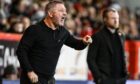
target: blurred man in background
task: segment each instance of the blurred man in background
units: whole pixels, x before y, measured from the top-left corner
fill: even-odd
[[[35,83],[40,84],[55,84],[55,80],[53,76],[54,76],[55,72],[56,65],[59,57],[60,51],[61,48],[63,44],[65,44],[69,46],[78,50],[84,49],[87,45],[88,44],[92,42],[90,36],[86,36],[82,39],[77,39],[70,35],[70,33],[63,27],[66,15],[67,15],[66,10],[66,9],[63,2],[59,1],[51,1],[46,5],[45,12],[47,15],[43,20],[34,25],[29,26],[29,28],[27,28],[21,40],[17,49],[17,54],[19,61],[21,65],[22,70],[20,82],[22,84],[31,84]]]
[[[112,8],[107,8],[103,13],[103,17],[104,25],[103,29],[96,33],[93,37],[93,42],[89,47],[88,55],[87,60],[90,71],[91,69],[92,74],[94,77],[96,84],[125,84],[127,75],[125,64],[124,51],[123,47],[123,43],[124,39],[122,38],[122,34],[117,31],[119,27],[119,16],[118,11]]]
[[[3,78],[7,80],[18,80],[18,71],[16,67],[13,66],[15,65],[9,65],[4,69],[4,73]]]

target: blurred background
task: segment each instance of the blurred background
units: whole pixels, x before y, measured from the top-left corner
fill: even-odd
[[[126,61],[127,66],[126,66],[129,72],[129,79],[127,83],[128,84],[140,84],[140,40],[140,0],[62,0],[64,1],[67,8],[67,10],[68,14],[66,19],[65,26],[69,31],[72,34],[78,37],[82,37],[86,35],[92,35],[99,30],[102,26],[102,11],[107,7],[112,7],[118,10],[120,14],[120,30],[126,37],[125,47]],[[18,43],[24,31],[31,25],[41,20],[45,17],[45,13],[44,11],[45,5],[50,1],[48,0],[0,0],[0,73],[2,84],[19,84],[20,68],[20,66],[15,53]],[[61,48],[61,53],[57,66],[55,78],[56,78],[56,84],[93,84],[91,81],[95,79],[91,76],[90,70],[89,72],[86,61],[86,58],[88,47],[85,49],[81,51],[77,51],[65,45]]]

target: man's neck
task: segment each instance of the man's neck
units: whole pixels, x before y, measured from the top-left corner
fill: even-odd
[[[53,23],[50,18],[46,17],[44,20],[44,22],[47,26],[53,30],[56,30],[57,28]]]
[[[117,30],[109,27],[108,27],[108,29],[113,35],[116,31]]]

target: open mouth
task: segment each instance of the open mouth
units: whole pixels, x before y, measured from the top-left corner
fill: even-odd
[[[61,19],[61,21],[64,21],[65,19],[64,15]]]

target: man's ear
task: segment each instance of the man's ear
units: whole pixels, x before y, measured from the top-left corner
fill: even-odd
[[[106,22],[107,18],[105,18],[104,17],[103,22]]]
[[[52,13],[49,11],[48,10],[48,15],[49,17],[53,17]]]

